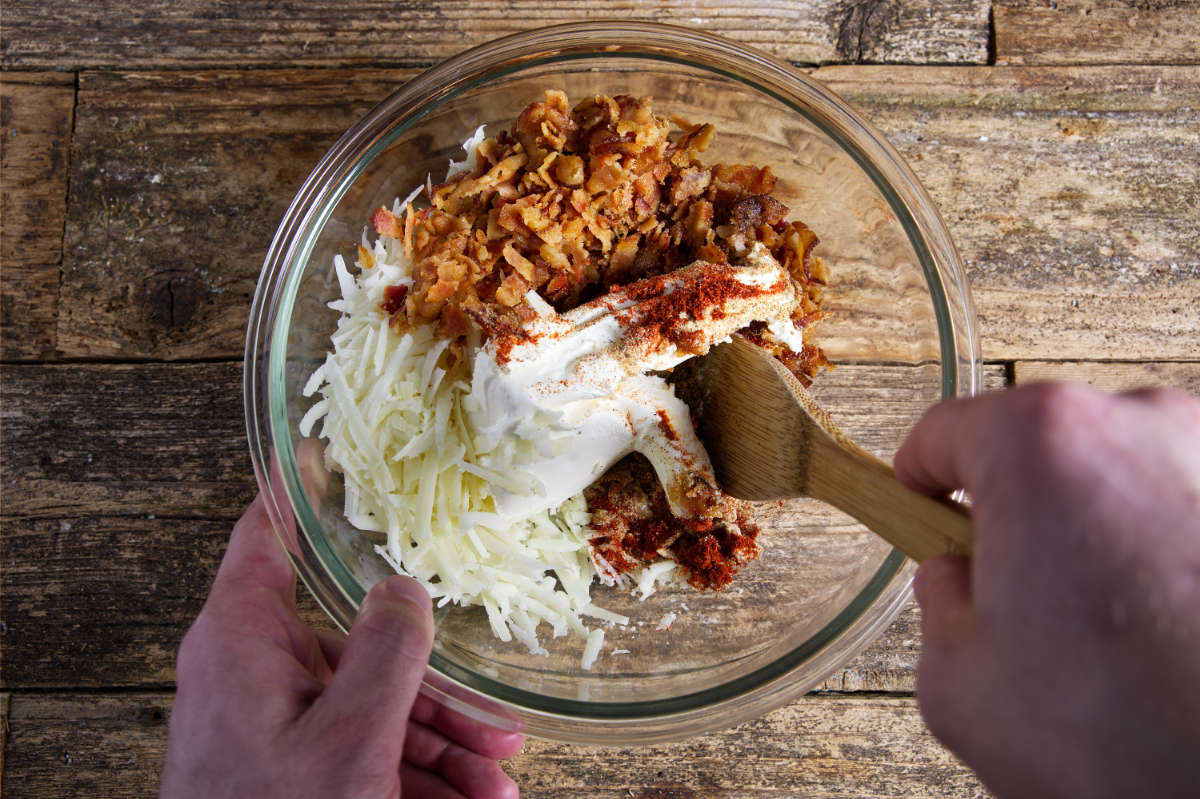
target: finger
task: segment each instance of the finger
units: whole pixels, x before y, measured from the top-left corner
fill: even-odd
[[[1131,390],[1120,395],[1121,398],[1152,406],[1172,424],[1177,424],[1186,429],[1200,425],[1200,404],[1194,396],[1180,389],[1166,386],[1148,386]]]
[[[968,398],[946,400],[932,406],[911,430],[894,457],[894,470],[898,480],[912,490],[931,495],[946,494],[961,488],[971,489],[970,470],[971,456],[979,451],[981,438],[995,427],[994,417],[1001,399],[1014,393],[1009,391]]]
[[[244,601],[247,588],[258,585],[264,586],[289,606],[294,608],[296,574],[276,535],[281,534],[289,540],[295,540],[295,523],[288,502],[276,504],[280,517],[273,521],[265,496],[260,492],[235,526],[212,591],[219,597],[234,591],[238,601]],[[318,502],[328,488],[328,476],[321,465],[321,442],[306,440],[301,442],[296,454],[302,480],[311,500]],[[272,485],[282,490],[283,483],[281,468],[277,457],[272,453]]]
[[[450,785],[469,797],[492,797],[517,796],[516,785],[503,771],[495,759],[471,751],[453,742],[437,731],[423,725],[409,721],[403,756],[407,763],[429,772],[437,773]]]
[[[400,771],[402,796],[420,797],[424,799],[484,799],[517,799],[519,793],[516,784],[506,776],[507,783],[491,793],[483,793],[465,794],[451,785],[440,775],[429,772],[406,762],[401,764]]]
[[[441,702],[424,695],[419,695],[414,703],[411,719],[439,731],[450,740],[485,757],[500,759],[511,757],[521,750],[525,737],[517,732],[498,729],[445,706]]]
[[[210,598],[229,601],[251,601],[256,590],[263,587],[290,606],[294,605],[296,575],[286,554],[276,538],[263,496],[259,494],[235,525],[211,593]]]
[[[943,650],[955,646],[970,639],[975,623],[971,594],[970,560],[961,557],[945,555],[926,559],[919,568],[914,579],[914,592],[921,609],[922,639],[923,649]]]
[[[981,697],[988,696],[990,677],[982,670],[971,599],[970,560],[953,556],[938,556],[924,561],[916,574],[914,589],[921,608],[922,641],[916,679],[918,705],[926,724],[938,739],[961,756],[972,747],[983,711],[977,707]]]
[[[296,460],[301,479],[310,503],[317,507],[327,492],[330,478],[330,473],[324,468],[324,445],[317,439],[302,439],[296,447]]]
[[[433,623],[429,595],[414,579],[395,575],[377,584],[364,599],[341,654],[338,667],[326,690],[313,706],[317,729],[352,729],[354,737],[371,743],[384,742],[385,755],[399,761],[409,715],[425,672],[433,638]]]

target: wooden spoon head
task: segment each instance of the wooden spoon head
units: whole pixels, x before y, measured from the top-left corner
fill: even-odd
[[[974,542],[969,512],[958,503],[917,494],[898,483],[890,466],[855,444],[837,428],[785,366],[757,347],[735,336],[733,342],[714,348],[705,358],[699,371],[706,388],[700,432],[713,463],[720,488],[734,497],[759,501],[806,495],[823,500],[850,514],[917,561],[942,553],[970,554]]]
[[[700,374],[705,386],[703,421],[699,432],[712,459],[719,485],[728,495],[747,500],[764,501],[809,494],[807,476],[814,447],[827,442],[831,434],[842,436],[800,383],[779,361],[737,335],[733,341],[713,348],[701,364]]]

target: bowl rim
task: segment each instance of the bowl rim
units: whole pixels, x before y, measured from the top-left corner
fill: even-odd
[[[548,63],[617,56],[681,63],[733,80],[783,103],[822,131],[854,160],[884,197],[905,231],[930,288],[939,333],[943,397],[979,393],[982,381],[980,348],[973,304],[960,256],[927,191],[885,137],[832,91],[798,69],[750,47],[694,29],[656,23],[599,20],[538,28],[483,43],[428,69],[391,94],[340,137],[307,178],[287,209],[266,255],[253,300],[247,330],[243,380],[247,433],[256,478],[277,535],[299,575],[324,611],[346,630],[362,597],[361,587],[335,557],[331,560],[346,573],[334,576],[312,564],[330,565],[306,532],[316,520],[304,494],[288,430],[276,430],[282,398],[271,387],[282,385],[287,339],[276,335],[291,313],[291,304],[311,246],[334,207],[364,167],[411,124],[461,92],[503,75]],[[609,743],[616,729],[625,743],[671,740],[751,719],[808,691],[884,631],[908,602],[915,565],[893,550],[868,584],[874,594],[860,604],[865,588],[836,619],[799,647],[751,674],[694,694],[636,703],[604,703],[548,698],[457,669],[446,658],[432,657],[421,691],[456,710],[497,727],[569,742]],[[807,644],[819,638],[818,654],[835,639],[840,642],[840,660],[803,680],[788,680],[808,658]],[[303,534],[288,532],[298,516]]]

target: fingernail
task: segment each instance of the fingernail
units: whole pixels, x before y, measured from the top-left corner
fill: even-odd
[[[384,584],[385,591],[394,596],[406,599],[422,607],[427,606],[430,602],[430,595],[421,584],[412,578],[398,575],[387,579]]]

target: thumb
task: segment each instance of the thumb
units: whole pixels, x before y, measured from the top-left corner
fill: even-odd
[[[434,633],[430,597],[423,587],[409,576],[394,576],[377,584],[368,594],[361,605],[330,683],[314,704],[313,713],[320,718],[318,728],[352,730],[351,736],[377,744],[384,742],[395,750],[395,761],[399,762],[409,715],[426,670]]]

